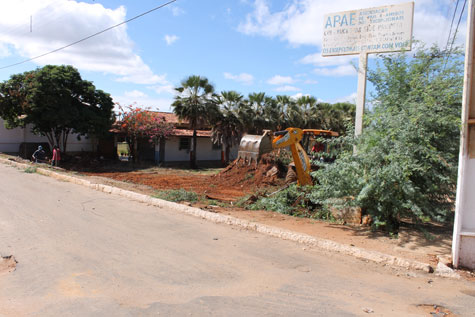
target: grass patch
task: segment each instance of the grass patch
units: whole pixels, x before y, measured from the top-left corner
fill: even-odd
[[[25,169],[24,172],[27,173],[36,173],[37,171],[37,167],[29,167]]]
[[[190,202],[194,202],[198,201],[199,197],[198,194],[192,191],[187,191],[183,189],[179,189],[177,190],[165,190],[157,192],[157,194],[152,196],[155,198],[163,199],[164,200],[175,202],[180,202],[185,201]]]

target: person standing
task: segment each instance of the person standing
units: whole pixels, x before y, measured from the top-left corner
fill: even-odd
[[[37,150],[33,153],[32,157],[34,162],[38,163],[43,162],[44,162],[45,156],[45,152],[42,147],[43,146],[39,145]]]
[[[54,145],[53,150],[53,152],[51,164],[53,166],[59,166],[59,161],[61,160],[61,156],[59,147],[56,145]]]

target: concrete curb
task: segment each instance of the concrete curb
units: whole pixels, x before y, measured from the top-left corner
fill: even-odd
[[[37,167],[37,173],[57,179],[85,186],[95,190],[124,197],[133,200],[149,204],[161,208],[170,209],[214,222],[236,226],[271,236],[296,242],[305,245],[319,248],[323,250],[330,251],[352,256],[361,259],[387,265],[400,267],[412,270],[420,270],[431,274],[435,270],[428,264],[416,261],[409,260],[402,258],[374,251],[370,251],[356,247],[342,244],[329,240],[318,238],[308,235],[279,228],[265,225],[225,215],[214,213],[197,208],[167,201],[155,198],[145,195],[111,186],[95,183],[76,177],[60,173],[43,168]],[[22,163],[7,159],[0,158],[0,162],[14,166],[18,168],[25,169],[34,165]]]

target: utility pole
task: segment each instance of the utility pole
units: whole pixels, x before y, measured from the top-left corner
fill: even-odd
[[[475,269],[475,195],[473,194],[475,189],[475,81],[473,77],[474,73],[475,58],[474,54],[475,48],[475,9],[473,0],[469,0],[467,23],[467,30],[464,81],[462,107],[462,127],[460,145],[455,216],[452,246],[452,258],[454,267],[465,267],[471,269]]]

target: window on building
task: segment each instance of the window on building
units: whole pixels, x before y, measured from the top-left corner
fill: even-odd
[[[179,142],[179,150],[190,150],[191,148],[191,138],[187,137],[180,137]]]

